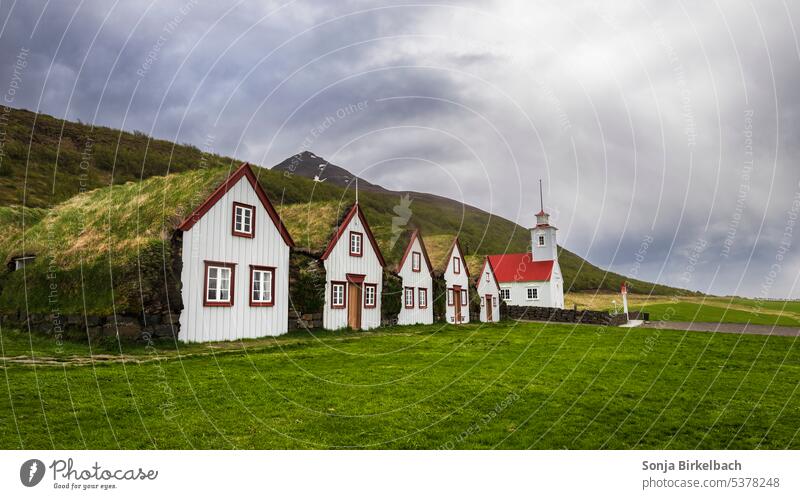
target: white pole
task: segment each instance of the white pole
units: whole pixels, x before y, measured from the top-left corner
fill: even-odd
[[[624,313],[626,316],[626,321],[628,322],[630,321],[629,317],[627,297],[627,286],[625,282],[624,281],[621,287],[621,291],[623,303],[623,309]]]

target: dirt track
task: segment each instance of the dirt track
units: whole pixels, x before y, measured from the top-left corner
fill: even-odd
[[[694,322],[679,322],[661,321],[642,324],[643,328],[680,330],[689,331],[717,332],[728,333],[787,336],[800,336],[800,328],[796,327],[756,325],[750,324],[716,323]]]

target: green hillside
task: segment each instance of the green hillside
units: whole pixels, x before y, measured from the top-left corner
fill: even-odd
[[[166,301],[169,285],[176,277],[172,264],[172,237],[175,227],[239,164],[214,155],[213,161],[202,162],[199,150],[111,129],[94,129],[95,136],[125,144],[125,149],[139,159],[147,149],[147,167],[140,182],[138,160],[117,164],[94,160],[91,177],[102,187],[79,193],[72,188],[79,184],[74,171],[59,164],[56,195],[48,194],[52,186],[29,182],[26,197],[32,207],[20,208],[9,187],[24,168],[17,158],[4,165],[12,170],[12,177],[2,176],[0,219],[5,229],[0,236],[0,257],[5,264],[13,255],[36,254],[36,261],[23,271],[0,273],[0,311],[7,313],[27,309],[29,313],[47,313],[56,307],[63,314],[140,312],[143,300]],[[359,199],[388,262],[396,263],[404,248],[404,235],[407,230],[420,227],[435,266],[442,259],[454,236],[458,235],[474,269],[484,254],[526,251],[530,232],[514,223],[460,203],[427,195],[405,199],[400,194],[364,191]],[[259,179],[303,253],[320,254],[343,211],[354,201],[353,193],[331,184],[320,184],[306,178],[255,167]],[[560,259],[568,290],[618,289],[622,277],[599,269],[562,248]],[[33,149],[41,160],[30,168],[41,180],[53,175],[48,160],[65,157],[58,148],[61,121],[39,116]],[[70,130],[70,139],[62,138],[61,144],[78,142],[92,132],[84,124],[64,123],[63,130]],[[633,281],[636,292],[664,294],[686,293],[672,288]],[[182,159],[169,170],[186,170],[164,176],[170,156]],[[39,131],[39,123],[47,122],[49,132]],[[27,117],[29,113],[19,111],[13,115]],[[150,157],[160,158],[163,163],[151,162]],[[113,170],[115,185],[108,185]],[[46,209],[50,199],[59,201]]]

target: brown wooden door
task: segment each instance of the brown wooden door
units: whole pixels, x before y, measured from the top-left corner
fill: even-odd
[[[351,328],[356,330],[361,328],[362,306],[362,286],[360,283],[348,282],[348,326]]]
[[[461,324],[461,289],[458,285],[453,287],[454,303],[454,324]]]
[[[486,296],[485,294],[486,312],[486,316],[487,322],[489,322],[493,321],[493,308],[492,295],[488,294]]]

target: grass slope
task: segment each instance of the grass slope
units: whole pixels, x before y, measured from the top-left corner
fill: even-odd
[[[187,356],[176,360],[174,346],[160,359],[157,352],[125,351],[132,356],[126,363],[32,367],[8,364],[3,373],[8,392],[0,398],[0,448],[225,448],[553,448],[798,448],[800,357],[794,338],[611,329],[533,324],[501,324],[483,327],[477,325],[392,328],[369,334],[319,333],[240,343],[188,347]],[[5,333],[1,339],[4,352],[21,353],[27,348],[27,335]],[[47,346],[36,342],[35,349],[47,351]],[[65,355],[79,347],[67,346]]]

